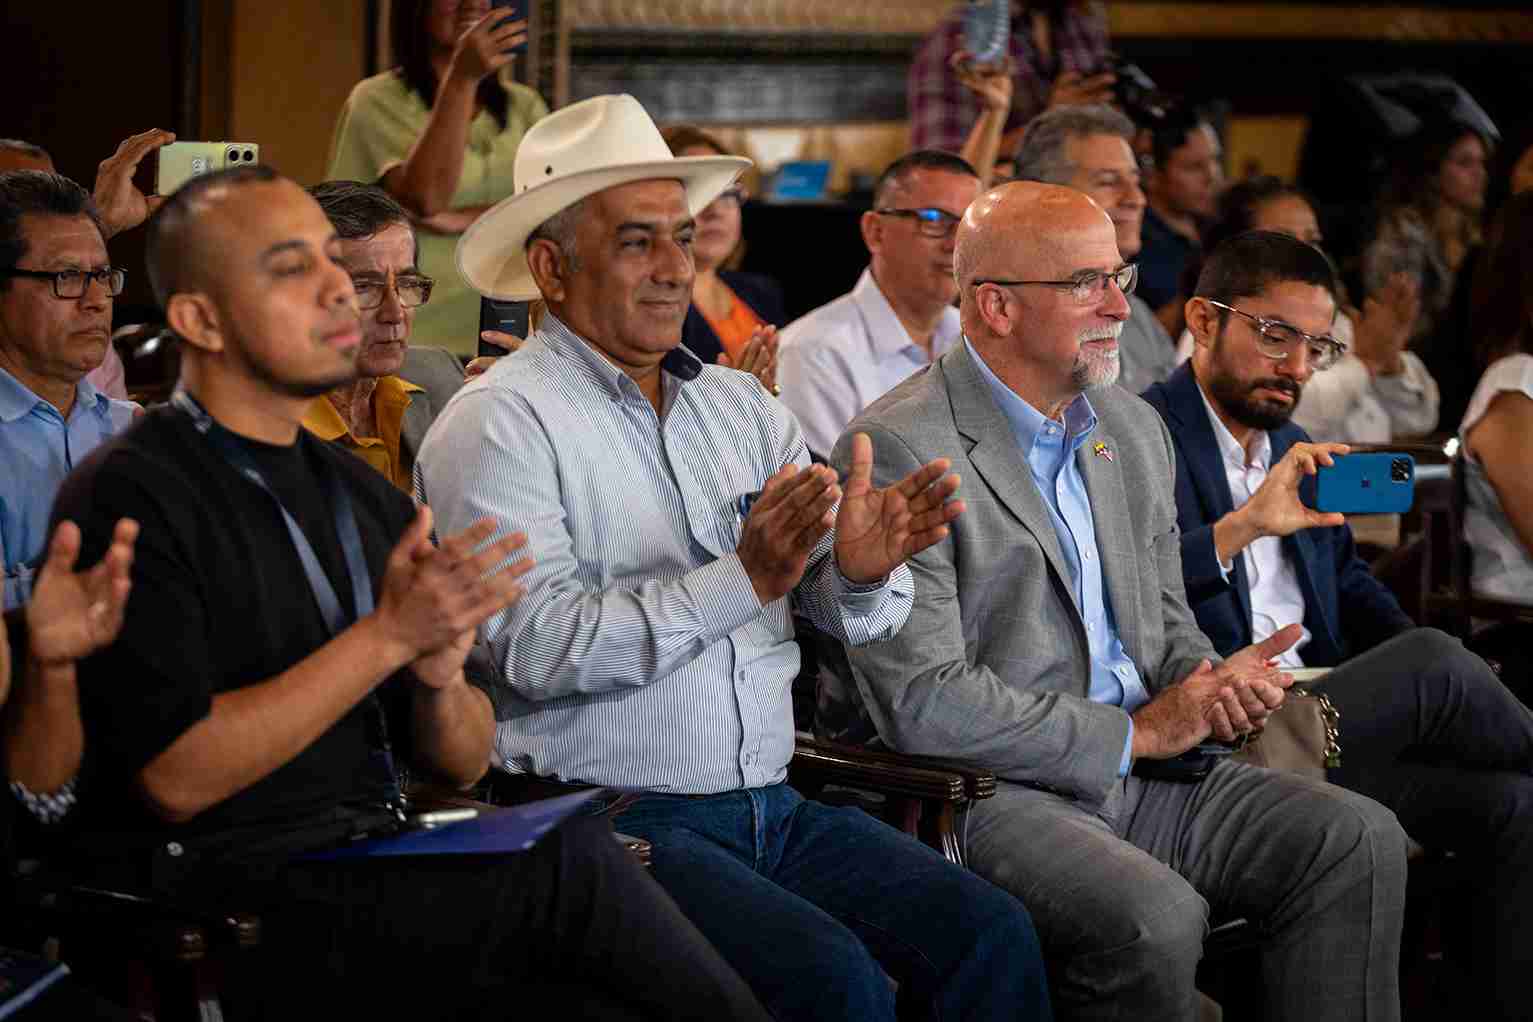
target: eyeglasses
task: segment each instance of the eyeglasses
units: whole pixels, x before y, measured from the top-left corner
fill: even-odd
[[[1137,264],[1126,264],[1116,270],[1106,273],[1095,271],[1084,272],[1069,280],[1056,281],[1028,280],[976,279],[970,283],[974,287],[989,284],[1003,287],[1022,286],[1046,286],[1069,294],[1076,304],[1083,306],[1093,304],[1106,294],[1109,282],[1116,285],[1120,292],[1126,296],[1132,293],[1137,285],[1138,273]]]
[[[878,215],[905,218],[914,220],[918,231],[924,236],[932,238],[946,238],[952,236],[962,218],[941,209],[931,208],[903,209],[899,208],[884,208],[873,211]]]
[[[1221,302],[1205,298],[1201,300],[1215,307],[1237,314],[1253,323],[1257,332],[1257,349],[1266,357],[1275,361],[1285,361],[1300,343],[1306,344],[1309,363],[1314,371],[1322,371],[1331,367],[1346,353],[1347,346],[1330,335],[1320,336],[1308,334],[1286,323],[1251,314]]]
[[[394,279],[393,290],[402,308],[415,308],[428,302],[435,283],[434,279],[423,275],[401,275]],[[357,296],[358,309],[369,310],[379,307],[389,286],[385,280],[374,278],[352,278],[352,283]]]
[[[51,281],[54,296],[59,299],[72,300],[82,298],[93,281],[102,281],[111,297],[122,294],[125,283],[125,271],[110,266],[96,270],[41,271],[15,268],[0,270],[0,277],[21,277]]]

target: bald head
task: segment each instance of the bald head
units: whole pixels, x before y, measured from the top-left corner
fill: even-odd
[[[193,178],[170,196],[147,223],[145,256],[150,283],[157,301],[163,308],[171,295],[200,289],[228,246],[219,242],[238,229],[242,218],[261,215],[259,210],[243,209],[244,190],[259,185],[284,185],[301,193],[302,189],[263,165],[237,167]]]
[[[1071,188],[1035,182],[1011,182],[992,189],[971,204],[957,232],[954,269],[961,286],[977,278],[1026,279],[1057,279],[1067,260],[1081,234],[1113,226],[1106,213],[1088,196]]]

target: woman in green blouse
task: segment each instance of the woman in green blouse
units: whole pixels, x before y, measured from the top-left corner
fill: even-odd
[[[417,309],[411,342],[444,348],[471,358],[477,349],[478,297],[457,274],[453,253],[460,234],[484,209],[512,193],[514,154],[526,130],[549,111],[537,92],[512,80],[510,49],[526,42],[526,21],[505,22],[505,11],[491,11],[487,0],[395,0],[390,32],[396,68],[359,82],[344,105],[334,134],[327,177],[379,183],[415,215],[422,271],[436,280],[431,302]]]

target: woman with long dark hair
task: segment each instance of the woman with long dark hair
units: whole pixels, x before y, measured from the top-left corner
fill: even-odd
[[[512,80],[513,49],[526,42],[526,22],[508,20],[504,11],[491,11],[488,0],[394,0],[390,28],[395,68],[357,83],[343,108],[333,138],[327,177],[381,184],[414,215],[421,271],[437,280],[431,303],[416,311],[412,342],[441,347],[471,357],[478,347],[478,298],[457,275],[454,254],[458,236],[484,209],[512,193],[515,153],[525,132],[549,110],[537,92]]]

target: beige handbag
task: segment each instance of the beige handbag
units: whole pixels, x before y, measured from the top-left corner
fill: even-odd
[[[1234,756],[1236,760],[1258,766],[1287,771],[1325,781],[1327,769],[1340,766],[1339,713],[1325,695],[1295,686],[1288,693],[1283,705],[1268,717],[1263,730],[1250,738]]]

